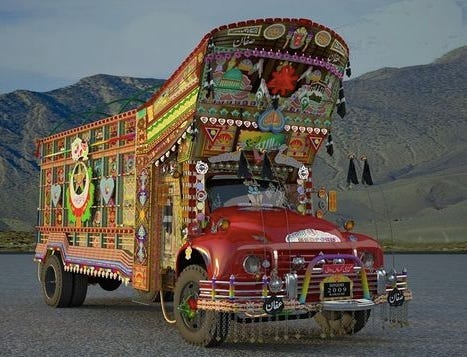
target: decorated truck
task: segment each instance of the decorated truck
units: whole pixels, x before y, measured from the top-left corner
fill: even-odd
[[[37,140],[40,159],[40,190],[35,258],[44,301],[52,307],[70,307],[83,305],[89,284],[96,284],[111,292],[123,283],[135,289],[140,297],[149,301],[159,298],[167,321],[174,322],[185,340],[192,344],[213,346],[253,325],[249,338],[263,339],[270,330],[261,327],[272,323],[275,338],[286,338],[297,320],[313,317],[322,335],[353,334],[362,329],[378,305],[383,319],[404,323],[411,294],[407,287],[407,271],[384,270],[383,250],[372,237],[354,232],[351,220],[341,227],[325,219],[326,214],[337,211],[336,192],[312,181],[313,161],[321,147],[332,145],[330,135],[334,114],[344,116],[343,76],[349,71],[349,50],[344,40],[333,30],[306,19],[275,18],[254,20],[222,26],[208,33],[163,86],[139,108]],[[276,331],[283,323],[285,334]]]

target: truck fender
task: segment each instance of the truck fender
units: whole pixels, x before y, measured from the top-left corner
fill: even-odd
[[[178,253],[176,265],[176,276],[178,277],[183,270],[188,266],[193,265],[198,265],[203,267],[206,271],[210,272],[211,258],[209,252],[199,247],[184,245]]]

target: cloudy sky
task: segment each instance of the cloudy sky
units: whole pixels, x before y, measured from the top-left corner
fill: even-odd
[[[19,89],[45,91],[72,84],[83,77],[101,73],[136,77],[167,78],[198,43],[205,34],[215,27],[228,23],[255,18],[276,17],[304,17],[331,27],[341,34],[350,45],[353,74],[357,75],[386,66],[398,67],[428,63],[450,50],[467,44],[467,0],[229,0],[52,0],[0,0],[0,94]]]

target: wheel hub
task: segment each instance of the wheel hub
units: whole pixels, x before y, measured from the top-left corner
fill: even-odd
[[[183,314],[185,318],[187,318],[191,320],[197,315],[197,304],[196,300],[193,296],[189,296],[176,308]]]

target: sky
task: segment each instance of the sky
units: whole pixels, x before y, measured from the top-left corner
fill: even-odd
[[[221,25],[255,18],[307,18],[336,30],[349,43],[353,77],[384,67],[400,67],[429,63],[450,50],[467,44],[467,0],[238,0],[232,1],[206,0],[0,0],[0,94],[20,89],[43,92],[73,84],[81,78],[101,73],[123,76],[166,79],[195,47],[206,33]]]

